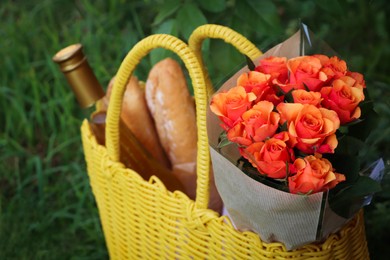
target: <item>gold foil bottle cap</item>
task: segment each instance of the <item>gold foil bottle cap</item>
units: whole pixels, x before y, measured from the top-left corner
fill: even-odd
[[[53,57],[53,61],[59,64],[61,70],[64,74],[76,97],[81,107],[85,108],[89,107],[93,105],[105,95],[104,91],[97,79],[90,66],[83,52],[83,48],[81,44],[73,44],[63,49],[56,53]]]

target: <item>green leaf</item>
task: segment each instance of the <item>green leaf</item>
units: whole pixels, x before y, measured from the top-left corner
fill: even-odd
[[[259,16],[254,10],[253,7],[248,4],[247,1],[237,1],[235,5],[234,11],[234,15],[240,18],[240,22],[243,24],[249,25],[246,27],[253,32],[256,32],[267,33],[267,27],[263,20]],[[246,31],[239,31],[240,33],[244,33]]]
[[[280,127],[280,131],[287,131],[288,130],[287,121],[283,123]]]
[[[221,140],[218,144],[217,148],[220,149],[228,145],[232,144],[233,143],[228,140],[228,139],[225,139]]]
[[[368,100],[364,101],[359,104],[360,109],[361,107],[362,115],[366,115],[371,112],[370,111],[374,109],[374,103],[371,99],[370,101],[369,99],[369,95],[368,91],[364,90],[364,94],[366,99],[368,99]]]
[[[364,199],[364,197],[380,191],[381,191],[381,187],[378,182],[366,176],[360,176],[354,184],[340,191],[336,195],[330,196],[329,203],[332,210],[341,216],[347,218],[351,216],[351,214],[355,213],[361,204]]]
[[[285,102],[290,103],[294,103],[294,99],[292,93],[294,89],[289,90],[287,93],[285,93],[284,97],[285,95]]]
[[[367,138],[371,132],[379,123],[379,116],[374,110],[372,106],[372,102],[365,102],[360,105],[362,113],[359,124],[355,124],[350,126],[348,132],[349,130],[349,135],[353,136],[363,141],[367,139]]]
[[[256,67],[256,66],[252,60],[246,55],[245,56],[247,65],[249,69],[249,70],[254,71]]]
[[[231,76],[233,72],[237,72],[240,69],[245,66],[245,64],[242,59],[242,54],[235,49],[232,45],[228,44],[223,41],[210,41],[210,53],[213,55],[209,55],[212,64],[217,64],[220,66],[215,67],[215,73],[223,76],[223,78],[218,78],[214,79],[217,84],[223,82],[229,78],[228,76]],[[223,60],[230,62],[219,62]]]
[[[179,27],[179,31],[186,41],[189,37],[192,34],[193,30],[197,28],[199,26],[207,23],[207,19],[201,11],[195,4],[191,3],[185,3],[181,9],[179,9],[176,19],[176,22]]]
[[[243,20],[239,15],[235,15],[231,17],[230,16],[231,22],[229,25],[229,27],[243,35],[247,37],[249,37],[249,36],[253,29],[251,25],[244,21]],[[235,12],[237,12],[236,10]]]
[[[341,127],[347,127],[347,128],[360,123],[365,120],[360,119],[356,119],[352,121],[342,125]]]
[[[303,84],[303,85],[306,91],[309,92],[311,91],[308,86],[304,83]]]
[[[222,132],[219,137],[218,140],[218,144],[217,148],[220,149],[232,143],[227,137],[227,133],[226,132]]]
[[[153,22],[152,26],[158,25],[159,24],[165,20],[167,18],[175,13],[180,7],[180,0],[169,0],[164,2],[159,9],[159,11]]]
[[[253,1],[249,0],[248,2],[247,0],[248,5],[255,11],[258,16],[258,19],[261,19],[266,26],[268,34],[269,33],[278,34],[283,32],[283,29],[281,25],[279,15],[277,11],[276,5],[271,1],[269,0],[257,1]]]
[[[174,19],[169,19],[158,26],[154,32],[154,33],[159,34],[164,34],[177,35],[177,25]],[[177,56],[172,52],[168,50],[161,48],[160,48],[153,50],[150,54],[150,61],[152,65],[153,65],[165,58],[169,57],[173,58]]]
[[[278,85],[275,85],[274,87],[276,90],[276,94],[277,96],[281,96],[286,95],[286,94],[282,88]]]
[[[331,13],[335,15],[338,14],[342,14],[343,11],[339,1],[335,0],[318,0],[314,2],[322,9],[328,13]]]
[[[336,154],[342,154],[358,156],[360,150],[364,148],[365,146],[364,142],[352,136],[351,136],[349,132],[348,135],[345,135],[339,138],[338,139],[338,145],[335,151]]]
[[[227,133],[226,132],[222,132],[219,137],[219,142],[217,148],[220,149],[228,145],[232,144],[232,142],[228,140],[227,135]]]
[[[207,0],[198,0],[199,5],[200,3],[201,8],[205,9],[207,11],[215,13],[220,12],[222,12],[226,7],[226,1],[224,0],[211,0],[213,1]]]
[[[355,156],[347,154],[340,154],[336,150],[334,154],[324,154],[323,157],[327,159],[331,162],[333,167],[335,170],[335,172],[343,174],[346,176],[346,181],[341,183],[334,188],[337,189],[343,188],[351,183],[354,183],[359,177],[360,166],[360,162],[357,156]]]

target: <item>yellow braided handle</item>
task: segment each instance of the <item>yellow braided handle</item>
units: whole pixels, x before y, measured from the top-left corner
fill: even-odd
[[[207,38],[221,39],[228,43],[233,45],[238,51],[247,56],[253,60],[263,54],[255,45],[242,35],[235,31],[227,27],[219,25],[213,24],[207,24],[198,27],[194,30],[189,39],[189,46],[193,51],[197,57],[200,63],[202,69],[205,76],[206,86],[209,98],[213,93],[213,88],[205,66],[204,65],[201,50],[202,45],[203,41]]]
[[[106,125],[106,144],[109,156],[115,161],[119,161],[119,123],[121,106],[126,84],[141,59],[154,49],[161,47],[172,51],[178,55],[183,61],[187,69],[192,80],[196,105],[198,145],[197,164],[197,179],[196,202],[195,206],[200,209],[206,209],[209,201],[209,163],[210,163],[208,139],[206,125],[206,118],[207,96],[203,71],[195,55],[186,43],[173,36],[164,34],[156,34],[145,38],[139,42],[132,48],[123,61],[118,70],[110,99],[110,106],[108,107]]]

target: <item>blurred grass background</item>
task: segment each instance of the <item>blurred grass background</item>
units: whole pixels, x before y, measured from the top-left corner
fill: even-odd
[[[381,117],[380,125],[372,130],[370,141],[388,162],[390,155],[390,65],[389,22],[390,7],[385,0],[358,0],[338,1],[334,0],[302,1],[201,0],[197,1],[185,0],[134,1],[114,0],[78,0],[74,1],[56,0],[33,0],[29,1],[3,0],[0,6],[0,227],[0,259],[104,259],[108,258],[96,208],[86,173],[79,131],[81,120],[90,113],[79,108],[65,80],[51,58],[58,50],[72,43],[81,42],[91,65],[104,87],[116,71],[123,57],[134,44],[151,33],[167,33],[175,35],[186,41],[194,28],[205,23],[217,23],[231,27],[252,40],[260,49],[265,50],[290,36],[298,29],[299,19],[308,25],[311,30],[330,45],[346,60],[353,70],[364,73],[371,96]],[[390,235],[390,181],[387,174],[383,183],[383,190],[366,209],[365,216],[368,243],[372,259],[388,259]],[[217,83],[244,61],[242,56],[222,41],[214,40],[204,44],[204,55],[213,83]],[[144,60],[137,70],[137,75],[143,80],[152,65],[167,54],[164,50],[155,50]]]

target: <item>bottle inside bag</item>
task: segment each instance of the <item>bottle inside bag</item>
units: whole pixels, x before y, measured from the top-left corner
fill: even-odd
[[[89,65],[83,52],[83,48],[81,44],[73,44],[59,51],[52,59],[59,64],[61,70],[64,74],[76,97],[81,107],[86,108],[95,105],[97,110],[91,116],[89,124],[92,131],[98,143],[105,146],[105,134],[106,112],[101,104],[105,93]],[[184,191],[183,186],[171,171],[154,158],[149,151],[147,151],[134,134],[120,118],[119,128],[120,144],[120,162],[129,168],[135,171],[147,180],[154,175],[160,179],[170,191],[179,190]]]

